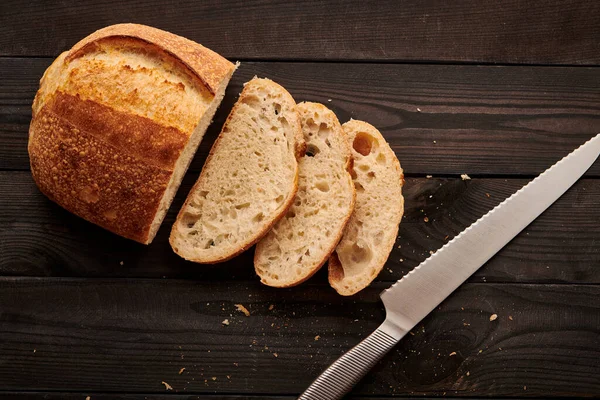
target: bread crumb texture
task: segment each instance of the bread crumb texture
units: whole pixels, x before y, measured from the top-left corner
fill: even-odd
[[[368,286],[381,271],[394,245],[403,213],[404,203],[402,194],[403,174],[400,164],[393,151],[378,130],[366,122],[352,120],[342,125],[352,147],[352,154],[354,158],[353,177],[356,193],[356,202],[354,211],[346,227],[342,238],[329,262],[329,280],[332,287],[341,295],[352,295]]]
[[[351,176],[349,172],[351,162],[350,147],[335,114],[323,105],[316,103],[300,103],[298,107],[302,123],[302,129],[307,147],[305,156],[300,159],[299,166],[298,190],[293,203],[283,218],[278,221],[270,232],[257,244],[254,261],[256,271],[262,282],[270,286],[281,287],[293,286],[304,281],[310,277],[325,263],[339,241],[343,230],[353,210],[355,194]]]
[[[297,158],[304,149],[299,117],[295,101],[284,88],[270,80],[255,78],[246,84],[212,148],[198,180],[188,197],[173,227],[170,242],[176,253],[189,260],[201,263],[211,263],[224,261],[247,249],[264,235],[289,207],[297,190],[298,168]]]

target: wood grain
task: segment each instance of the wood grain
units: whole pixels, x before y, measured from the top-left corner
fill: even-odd
[[[537,175],[600,131],[600,68],[455,66],[331,63],[249,63],[243,63],[233,78],[225,98],[191,166],[191,171],[199,171],[212,144],[244,83],[256,75],[269,77],[284,85],[297,100],[322,102],[334,110],[343,123],[351,118],[367,120],[379,128],[396,152],[406,173],[413,175],[439,174],[502,175]],[[21,59],[8,58],[0,60],[0,138],[0,169],[29,169],[29,163],[26,148],[32,101],[38,86],[38,81],[51,59]],[[586,176],[600,176],[600,161],[589,170]]]
[[[293,394],[301,392],[327,365],[379,325],[384,320],[384,311],[377,294],[387,285],[378,284],[352,298],[341,298],[330,289],[312,285],[283,290],[264,288],[259,283],[201,282],[171,280],[132,280],[17,278],[0,278],[0,386],[5,390],[27,387],[31,390],[54,390],[149,393],[165,393],[164,381],[171,385],[175,392]],[[385,395],[440,395],[445,392],[454,396],[575,396],[599,393],[600,321],[599,286],[556,285],[466,284],[459,289],[382,360],[355,390],[354,394]],[[250,318],[237,311],[234,304],[243,304],[251,313]],[[494,313],[498,319],[489,321]]]
[[[175,255],[168,244],[168,235],[176,214],[197,176],[188,174],[155,241],[149,246],[141,245],[114,235],[67,212],[44,197],[37,189],[28,171],[18,172],[0,172],[0,241],[0,275],[83,277],[111,277],[184,278],[204,280],[243,280],[256,282],[252,261],[253,249],[226,263],[209,266],[189,263]],[[478,282],[600,283],[600,224],[600,202],[600,180],[584,179],[578,183],[554,205],[484,266],[472,279]],[[455,235],[528,182],[523,179],[475,179],[463,181],[459,178],[408,178],[405,187],[405,216],[401,225],[398,239],[387,264],[379,278],[382,282],[398,280]],[[311,281],[326,285],[324,270]]]
[[[89,392],[83,393],[61,392],[16,392],[12,391],[0,392],[0,399],[23,400],[85,400],[87,396],[90,396],[90,400],[201,400],[205,399],[212,400],[257,400],[261,399],[272,400],[296,400],[298,396],[288,395],[287,396],[267,395],[262,394],[256,395],[220,395],[211,393],[193,394],[135,394],[105,393]],[[350,396],[344,397],[344,400],[351,400],[355,399],[366,400],[374,400],[392,398],[398,398],[394,396],[379,396],[375,397],[362,395],[358,396]],[[439,397],[421,397],[402,397],[403,400],[430,400],[439,399]],[[470,400],[499,400],[502,398],[493,398],[489,397],[477,398],[470,398]],[[523,398],[511,398],[514,400],[519,400]]]
[[[516,0],[497,2],[482,2],[471,0],[448,2],[440,0],[363,2],[359,1],[317,1],[281,3],[272,1],[246,2],[238,0],[197,2],[152,0],[146,1],[111,2],[110,6],[99,0],[84,2],[54,0],[25,2],[13,0],[4,0],[0,6],[0,55],[23,56],[56,56],[96,29],[119,22],[137,22],[168,30],[199,42],[229,58],[238,59],[369,60],[567,64],[598,64],[600,60],[600,6],[598,2],[581,0],[524,2]]]

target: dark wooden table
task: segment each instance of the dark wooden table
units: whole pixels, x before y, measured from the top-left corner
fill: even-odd
[[[323,2],[163,1],[1,1],[0,12],[0,399],[251,399],[290,400],[300,393],[326,366],[376,328],[385,316],[377,295],[480,216],[600,130],[600,1],[485,1]],[[380,278],[357,297],[342,298],[327,286],[324,270],[304,285],[284,291],[263,287],[253,273],[251,251],[223,265],[201,266],[185,262],[170,251],[167,233],[243,83],[255,75],[269,77],[287,87],[296,99],[323,102],[335,111],[343,123],[350,118],[364,119],[379,127],[399,157],[406,174],[406,209],[396,246]],[[40,194],[31,178],[26,147],[32,100],[43,72],[55,56],[97,28],[123,21],[144,23],[184,35],[242,64],[155,241],[148,247],[124,240],[67,213]],[[570,191],[488,263],[404,339],[352,392],[359,399],[451,397],[483,398],[600,396],[600,161]],[[248,317],[236,311],[235,304],[244,304],[252,314]]]

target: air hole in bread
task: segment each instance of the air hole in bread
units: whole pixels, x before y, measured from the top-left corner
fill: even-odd
[[[303,237],[305,233],[304,231],[299,231],[298,234],[298,236]]]
[[[374,178],[375,176],[375,172],[373,171],[370,172],[366,175],[370,178]]]
[[[247,95],[240,99],[243,104],[245,104],[254,109],[256,109],[260,108],[261,103],[260,99],[253,95]]]
[[[352,179],[355,180],[357,179],[357,175],[353,167],[352,169],[351,167],[350,172],[349,170]]]
[[[188,228],[193,228],[197,220],[197,216],[192,215],[187,213],[186,213],[183,215],[182,222]]]
[[[329,184],[326,182],[317,182],[315,185],[316,188],[322,192],[328,192],[330,189]]]
[[[330,142],[328,138],[324,140],[326,141],[325,142],[327,146],[331,148],[332,147]],[[339,179],[339,176],[338,177]]]
[[[330,230],[326,230],[325,235],[327,236],[325,237],[330,237],[331,233],[331,231]]]
[[[278,203],[279,203],[283,202],[284,198],[284,196],[282,195],[280,195],[276,197],[275,201]]]
[[[225,191],[224,196],[231,196],[235,194],[235,191],[230,189],[229,189]]]
[[[243,203],[235,206],[235,208],[239,210],[242,209],[246,208],[250,206],[250,202],[245,202],[247,203]]]
[[[385,164],[386,160],[385,155],[383,153],[379,153],[376,158],[376,161],[380,164]]]
[[[355,242],[352,246],[351,259],[355,264],[366,264],[371,260],[372,256],[372,252],[369,248],[365,248],[358,245]]]
[[[206,249],[208,249],[214,246],[215,244],[214,240],[213,239],[209,239],[206,243],[204,247]]]
[[[254,154],[259,157],[263,156],[261,155],[263,154],[258,151],[254,151]]]
[[[370,170],[370,169],[369,165],[363,164],[361,166],[360,164],[358,168],[360,169],[360,170],[365,172]]]
[[[261,222],[264,218],[264,214],[261,212],[257,214],[252,218],[253,222]]]
[[[358,182],[354,182],[355,188],[357,192],[364,192],[364,188],[363,185]]]
[[[209,192],[207,191],[200,191],[198,194],[199,197],[204,198],[206,199]]]
[[[274,104],[274,109],[275,115],[278,115],[281,111],[281,105],[277,103]]]
[[[215,246],[219,244],[224,241],[224,240],[229,238],[231,236],[228,232],[227,234],[221,234],[217,236],[214,240],[214,244]]]
[[[318,154],[320,150],[313,144],[308,144],[305,155],[308,157],[313,157],[317,154]]]
[[[305,253],[303,253],[307,256],[310,256],[310,249],[307,249]]]
[[[294,211],[291,210],[287,212],[286,217],[287,218],[294,218],[296,215]]]
[[[331,129],[326,123],[322,123],[319,125],[318,136],[322,138],[326,138],[330,135],[331,131]]]
[[[375,139],[367,133],[363,132],[359,132],[355,137],[353,143],[353,147],[355,151],[364,156],[368,155],[372,152],[373,145],[377,143]]]

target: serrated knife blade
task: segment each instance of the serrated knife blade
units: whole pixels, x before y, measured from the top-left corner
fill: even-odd
[[[319,376],[299,398],[299,400],[332,400],[341,398],[405,335],[486,262],[561,196],[591,167],[600,154],[600,133],[547,170],[482,217],[446,244],[417,267],[381,294],[386,311],[386,320],[377,330],[341,357]]]

